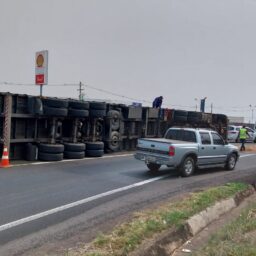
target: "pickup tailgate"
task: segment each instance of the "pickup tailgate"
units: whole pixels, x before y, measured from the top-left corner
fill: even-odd
[[[159,139],[139,139],[138,141],[137,150],[135,154],[135,158],[139,160],[144,161],[147,163],[154,163],[162,165],[172,166],[174,165],[173,158],[169,153],[170,148],[173,144],[174,147],[174,143],[175,141],[175,145],[183,142],[179,141],[177,141],[161,138],[157,138]]]
[[[137,150],[140,151],[156,154],[168,155],[169,149],[170,146],[175,142],[176,145],[176,142],[181,142],[179,141],[172,141],[168,139],[160,138],[157,139],[139,139],[138,141]]]
[[[181,159],[185,153],[189,150],[193,150],[197,149],[197,143],[193,143],[177,140],[173,140],[162,138],[155,139],[139,139],[138,141],[137,150],[134,156],[137,159],[143,161],[147,163],[154,163],[162,165],[166,165],[171,167],[176,166],[180,163]]]

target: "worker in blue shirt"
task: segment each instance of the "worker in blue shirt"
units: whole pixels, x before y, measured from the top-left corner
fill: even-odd
[[[161,108],[163,99],[163,96],[158,96],[160,97],[156,97],[153,102],[152,107],[155,108]]]

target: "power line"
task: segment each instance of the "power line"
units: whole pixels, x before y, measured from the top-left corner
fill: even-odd
[[[24,83],[7,82],[0,82],[0,84],[12,86],[18,86],[16,85],[21,86],[37,86],[39,85],[27,83],[26,84]],[[47,84],[47,86],[76,86],[76,87],[80,84],[76,83],[64,83],[62,84]]]
[[[120,98],[128,99],[134,101],[148,103],[152,104],[151,103],[151,101],[138,99],[137,98],[133,98],[129,97],[119,94],[115,93],[102,89],[97,88],[89,85],[85,84],[85,87],[96,90],[97,91],[112,95],[113,96],[122,97]]]
[[[66,86],[75,87],[79,86],[79,99],[81,99],[83,95],[82,91],[85,90],[81,87],[87,87],[87,88],[95,90],[99,92],[105,93],[110,95],[137,102],[142,102],[151,104],[152,102],[153,101],[139,99],[137,98],[130,97],[120,94],[116,93],[106,90],[95,87],[87,84],[82,84],[81,81],[78,85],[78,83],[71,83],[51,84],[46,85],[51,87],[58,86],[62,86],[60,87]],[[219,106],[214,106],[214,109],[217,109],[222,110],[228,112],[235,112],[233,113],[239,112],[239,113],[248,111],[250,109],[249,107],[231,106],[227,107]],[[4,82],[0,82],[0,85],[17,86],[38,86],[35,84],[10,82],[2,81]],[[171,104],[165,103],[162,105],[168,106],[174,108],[186,108],[193,109],[196,107],[193,105],[187,105]]]

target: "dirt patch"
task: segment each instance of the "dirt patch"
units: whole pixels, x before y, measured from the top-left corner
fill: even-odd
[[[245,152],[256,152],[256,143],[246,143],[245,146],[246,149]],[[231,143],[240,149],[241,143]]]

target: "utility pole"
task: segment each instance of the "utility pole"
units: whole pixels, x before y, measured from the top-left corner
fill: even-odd
[[[211,115],[213,111],[213,103],[211,103]]]
[[[84,94],[82,93],[84,90],[84,88],[82,88],[83,85],[81,81],[80,80],[79,86],[79,90],[78,88],[79,94],[79,100],[83,100],[83,98]]]

